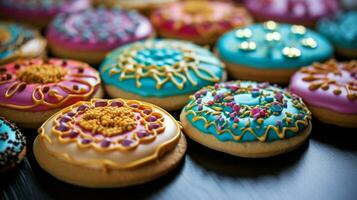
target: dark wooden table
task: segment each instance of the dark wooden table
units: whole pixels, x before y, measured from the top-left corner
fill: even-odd
[[[32,151],[32,143],[37,131],[31,130],[22,130],[28,135],[28,153],[23,163],[18,168],[0,178],[0,199],[104,199],[108,198],[123,199],[166,199],[170,200],[181,199],[205,200],[214,199],[220,200],[229,199],[255,199],[259,200],[270,199],[288,199],[357,200],[357,130],[340,128],[323,124],[313,120],[313,132],[310,140],[295,151],[276,157],[260,159],[249,159],[230,156],[222,153],[216,152],[188,139],[188,151],[185,159],[176,170],[157,180],[143,185],[118,189],[90,189],[73,186],[57,180],[41,169],[35,161]]]

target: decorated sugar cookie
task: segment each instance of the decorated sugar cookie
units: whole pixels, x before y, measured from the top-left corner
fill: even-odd
[[[242,28],[229,32],[221,37],[217,44],[216,50],[220,57],[226,64],[231,76],[238,79],[242,79],[260,81],[265,81],[284,84],[288,82],[292,74],[301,67],[311,64],[317,61],[323,61],[328,59],[332,56],[333,50],[329,42],[323,37],[317,33],[300,25],[279,24],[273,21],[269,21],[261,24],[256,24]]]
[[[9,122],[4,118],[0,116],[0,173],[2,173],[14,167],[22,161],[26,153],[26,142],[25,138],[16,126]]]
[[[111,187],[120,187],[144,183],[163,175],[173,169],[184,156],[186,148],[186,141],[181,132],[181,128],[177,121],[168,113],[162,109],[154,105],[134,100],[115,99],[109,100],[96,99],[89,102],[79,102],[62,110],[51,117],[40,127],[39,134],[34,143],[34,152],[36,159],[42,168],[60,180],[77,185],[96,188]]]
[[[19,60],[0,67],[0,113],[8,119],[15,122],[21,126],[29,128],[38,128],[46,119],[59,110],[65,107],[82,100],[87,100],[93,97],[101,97],[103,94],[100,85],[100,78],[98,72],[86,64],[78,61],[55,59],[29,59],[27,60]]]
[[[73,13],[63,13],[55,17],[47,32],[47,37],[51,51],[56,56],[75,59],[87,62],[91,64],[99,64],[104,58],[107,53],[116,48],[125,44],[151,37],[153,34],[153,29],[148,19],[134,11],[127,11],[116,9],[95,8],[97,9],[89,9]]]
[[[180,2],[161,7],[151,15],[151,20],[161,36],[165,37],[188,40],[201,44],[214,44],[221,34],[232,29],[245,26],[251,23],[252,19],[248,12],[242,7],[235,6],[231,3],[214,1],[203,1],[191,0],[189,1]]]
[[[245,5],[252,14],[256,20],[261,21],[272,20],[280,22],[303,25],[305,26],[314,27],[317,21],[318,20],[323,17],[335,14],[339,11],[339,1],[335,0],[271,0],[245,0]]]
[[[46,46],[46,42],[44,38],[35,30],[26,26],[14,23],[0,22],[0,64],[7,63],[19,58],[44,57],[46,54],[45,50]]]
[[[335,61],[335,60],[331,60],[324,63],[315,63],[311,66],[305,67],[298,71],[292,78],[289,86],[291,91],[298,95],[300,95],[310,108],[314,116],[323,122],[348,127],[357,127],[357,61],[353,60],[349,62],[341,63]]]
[[[101,65],[100,72],[104,82],[107,93],[114,98],[119,97],[146,101],[160,106],[168,110],[176,110],[181,109],[188,99],[190,95],[202,87],[225,79],[225,70],[223,64],[210,52],[206,49],[188,42],[173,40],[146,40],[148,41],[134,43],[117,49],[110,54]]]
[[[311,130],[311,119],[310,112],[300,98],[285,91],[277,87],[271,86],[267,83],[263,83],[232,81],[205,87],[194,94],[191,99],[182,111],[180,118],[183,126],[184,133],[194,140],[210,148],[230,154],[245,157],[265,157],[277,155],[292,150],[305,141],[309,135]]]
[[[347,57],[353,58],[357,58],[357,26],[356,28],[357,20],[357,11],[349,11],[351,12],[341,13],[329,18],[325,18],[319,21],[317,28],[319,32],[330,40],[335,47],[336,51],[340,54]]]
[[[24,22],[33,25],[44,28],[51,21],[53,17],[59,13],[64,12],[72,12],[89,8],[90,4],[90,0],[0,0],[0,16],[13,20]]]

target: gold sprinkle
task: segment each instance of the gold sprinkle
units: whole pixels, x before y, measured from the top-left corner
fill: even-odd
[[[284,47],[282,51],[282,54],[287,57],[290,58],[297,58],[301,56],[301,52],[298,48],[292,47]]]
[[[16,73],[19,79],[20,80],[27,83],[39,83],[43,84],[48,83],[53,83],[60,82],[67,73],[67,69],[58,66],[45,64],[41,65],[31,65],[22,69]]]
[[[340,89],[337,89],[333,90],[333,93],[336,95],[340,95],[341,94],[341,90]]]
[[[306,32],[306,28],[304,26],[298,25],[292,25],[291,28],[291,32],[298,35],[304,35]]]
[[[347,95],[347,98],[352,101],[356,100],[357,98],[357,94],[355,93],[351,93]]]
[[[311,48],[315,48],[317,47],[317,43],[316,40],[310,37],[309,38],[305,38],[301,40],[301,44],[305,47]]]
[[[237,38],[250,38],[252,35],[252,31],[248,28],[244,28],[242,29],[238,29],[235,34]]]
[[[256,44],[255,42],[251,42],[245,41],[241,43],[240,42],[239,48],[240,50],[247,51],[252,51],[256,50]]]
[[[257,122],[260,124],[261,124],[265,121],[264,120],[263,118],[259,118],[258,120],[257,118]]]

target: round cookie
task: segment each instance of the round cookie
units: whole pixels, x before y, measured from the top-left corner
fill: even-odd
[[[25,156],[26,152],[26,142],[25,138],[21,133],[17,127],[9,122],[4,118],[0,116],[0,174],[14,167],[22,161]]]
[[[24,22],[33,25],[43,28],[43,27],[47,26],[54,16],[62,12],[74,12],[80,10],[87,9],[90,5],[90,0],[0,0],[0,16],[4,17],[11,20]]]
[[[175,168],[183,158],[186,150],[186,141],[181,131],[181,126],[171,115],[162,109],[150,104],[134,100],[115,99],[109,100],[96,99],[89,102],[79,102],[58,112],[44,123],[39,130],[39,134],[34,142],[34,155],[40,166],[55,177],[63,181],[76,185],[95,188],[120,187],[144,183],[162,176]]]
[[[306,66],[314,62],[326,60],[332,56],[333,50],[329,42],[323,37],[317,33],[300,25],[279,24],[271,21],[260,24],[256,24],[229,32],[222,36],[217,43],[216,50],[222,60],[227,66],[228,71],[233,78],[239,79],[259,81],[266,81],[276,83],[287,84],[292,74],[302,66]]]
[[[300,98],[285,91],[277,87],[271,86],[267,83],[263,83],[232,81],[205,87],[194,94],[189,102],[182,111],[180,117],[183,127],[184,133],[192,139],[199,143],[213,149],[237,156],[248,157],[268,157],[284,153],[294,149],[305,141],[309,136],[311,129],[311,114]]]
[[[290,90],[294,93],[302,97],[316,118],[323,122],[340,126],[357,128],[357,61],[355,60],[343,63],[339,63],[334,60],[323,63],[314,63],[313,65],[303,68],[294,74],[290,83]]]
[[[19,58],[43,57],[46,56],[46,42],[44,38],[35,30],[26,26],[18,24],[13,23],[1,22],[0,20],[0,64],[7,63]]]
[[[151,14],[151,20],[154,26],[161,36],[169,38],[173,38],[187,40],[201,44],[214,44],[219,37],[224,33],[232,29],[245,26],[251,23],[252,19],[248,12],[243,7],[235,6],[234,4],[226,2],[210,1],[198,1],[191,0],[187,1],[174,3],[164,7],[161,7]]]
[[[104,58],[107,53],[116,48],[125,44],[148,38],[153,36],[153,29],[148,19],[147,19],[134,11],[127,11],[115,9],[96,8],[98,9],[90,9],[73,13],[63,13],[55,17],[47,32],[47,37],[51,51],[54,55],[65,58],[75,59],[87,62],[91,64],[99,64]]]
[[[357,20],[357,11],[349,11],[351,12],[340,13],[333,17],[323,19],[318,23],[317,28],[320,33],[329,39],[334,46],[337,52],[338,53],[344,56],[352,58],[357,58],[357,26],[356,28]]]
[[[202,87],[225,79],[226,75],[223,64],[210,52],[206,49],[188,42],[173,40],[149,40],[135,43],[119,48],[111,53],[102,64],[100,68],[100,73],[104,83],[108,95],[114,98],[119,97],[146,101],[162,107],[167,110],[178,110],[182,108],[189,98],[189,96]]]
[[[254,0],[256,1],[249,0],[245,0],[244,4],[257,21],[261,21],[273,20],[278,22],[303,25],[310,27],[314,27],[316,23],[320,18],[331,15],[339,11],[339,0]]]
[[[37,128],[52,115],[61,109],[72,104],[82,100],[87,100],[93,97],[103,97],[103,92],[100,86],[100,78],[98,72],[86,64],[78,61],[55,59],[29,59],[25,60],[19,60],[0,67],[0,111],[1,115],[12,121],[16,122],[19,126],[29,128]]]

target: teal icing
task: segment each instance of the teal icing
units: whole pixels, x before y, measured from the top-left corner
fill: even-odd
[[[192,43],[175,40],[157,39],[137,42],[119,48],[110,53],[103,62],[100,67],[100,72],[102,79],[105,84],[114,86],[119,89],[145,97],[165,97],[178,95],[191,94],[203,87],[212,84],[221,80],[225,72],[221,62],[208,50]],[[198,65],[200,68],[199,72],[206,77],[210,77],[210,74],[201,69],[207,70],[216,77],[217,80],[205,80],[200,77],[190,68],[188,68],[188,73],[194,82],[194,84],[187,80],[184,84],[182,89],[180,88],[171,81],[168,81],[163,84],[161,88],[157,88],[157,82],[152,76],[140,77],[141,87],[137,86],[135,78],[121,79],[120,78],[123,74],[122,72],[118,73],[110,74],[110,71],[114,68],[123,69],[123,66],[119,66],[118,63],[119,57],[123,55],[127,51],[132,52],[125,58],[130,58],[130,60],[135,62],[139,65],[148,66],[153,66],[158,69],[162,69],[164,68],[171,71],[177,71],[177,63],[186,63],[184,56],[183,48],[188,53],[193,56],[199,61]],[[173,77],[181,83],[180,75],[184,74],[180,72]],[[161,79],[168,78],[164,75],[161,75]],[[149,72],[146,70],[141,71],[144,73]],[[130,49],[136,49],[135,53]],[[134,69],[137,65],[133,65]]]
[[[0,117],[0,167],[11,163],[12,162],[17,162],[18,159],[17,156],[24,148],[25,146],[25,139],[23,135],[12,125],[3,118]]]
[[[198,130],[205,134],[211,134],[221,141],[232,141],[242,143],[256,141],[269,142],[297,136],[300,132],[304,131],[310,122],[311,114],[299,97],[288,93],[281,89],[271,86],[245,81],[247,82],[229,82],[217,84],[214,87],[210,86],[203,88],[194,95],[184,109],[186,113],[187,120]],[[279,138],[275,131],[271,128],[268,132],[266,140],[259,140],[258,138],[263,136],[269,125],[277,127],[279,122],[282,124],[279,126],[280,131],[285,127],[294,127],[298,120],[306,121],[305,125],[301,123],[297,123],[298,131],[287,130],[283,138]],[[239,140],[234,139],[230,131],[236,136],[242,136],[245,128],[252,128],[257,137],[250,132],[246,132],[243,137]],[[232,117],[235,104],[240,106],[239,112],[243,112],[236,116]],[[253,110],[258,110],[260,109],[266,110],[266,114],[255,113]],[[198,117],[202,117],[207,120],[207,124],[213,123],[205,128],[206,122]],[[231,86],[239,88],[235,93]],[[224,100],[232,96],[234,101]],[[222,108],[222,111],[215,110],[215,107]],[[258,95],[251,93],[257,89]],[[260,118],[264,121],[260,124],[258,121]],[[234,121],[236,117],[240,120],[238,122]],[[193,120],[196,114],[198,120]],[[292,121],[287,123],[287,117]],[[250,121],[249,126],[246,126],[247,121]],[[234,104],[228,105],[229,101]],[[246,112],[250,113],[248,115],[244,114]],[[237,127],[233,126],[237,123]],[[279,101],[281,95],[282,99]],[[215,103],[210,105],[213,101]]]
[[[35,37],[35,32],[22,26],[12,23],[10,23],[0,22],[0,32],[4,31],[4,33],[0,33],[0,34],[4,34],[8,33],[10,37],[6,40],[0,41],[1,46],[0,47],[0,59],[5,59],[10,57],[14,55],[14,54],[18,49],[22,45],[29,40]]]
[[[340,13],[332,18],[325,18],[319,21],[317,25],[318,31],[325,36],[336,46],[349,49],[357,49],[357,11],[352,11],[344,13]]]
[[[217,42],[217,50],[222,60],[231,63],[261,69],[295,69],[300,67],[309,65],[314,62],[326,60],[332,56],[333,50],[329,42],[324,37],[317,33],[306,28],[306,32],[304,35],[292,34],[291,29],[292,25],[284,24],[279,24],[277,29],[275,30],[281,34],[281,39],[279,42],[271,43],[265,41],[265,33],[272,32],[265,29],[263,24],[255,24],[245,27],[251,30],[252,34],[251,38],[237,38],[235,34],[238,29],[229,32],[223,35]],[[301,52],[301,56],[296,58],[291,58],[285,57],[282,53],[282,49],[285,47],[293,47],[298,48]],[[246,51],[239,49],[239,45],[245,41],[252,41],[256,43],[256,49],[251,51]],[[313,38],[317,43],[317,48],[310,48],[303,46],[300,41],[304,38]]]

